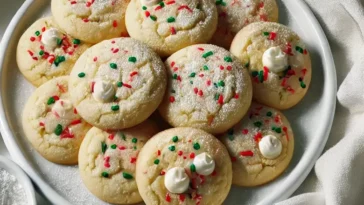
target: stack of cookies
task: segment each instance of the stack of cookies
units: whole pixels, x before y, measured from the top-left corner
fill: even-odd
[[[23,129],[30,143],[42,156],[51,162],[66,165],[79,165],[80,176],[88,190],[103,201],[115,204],[133,204],[144,201],[147,205],[168,204],[202,205],[223,203],[228,194],[232,184],[248,187],[262,185],[277,178],[288,166],[293,154],[294,136],[288,121],[280,111],[294,106],[304,97],[311,81],[311,66],[309,54],[299,36],[285,26],[274,22],[278,21],[278,10],[276,0],[63,0],[52,0],[52,16],[40,19],[30,26],[20,39],[17,51],[18,66],[25,78],[37,88],[28,101],[23,111]]]

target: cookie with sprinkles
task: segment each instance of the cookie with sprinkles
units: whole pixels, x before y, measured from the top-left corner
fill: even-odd
[[[71,35],[83,41],[95,44],[107,39],[119,37],[127,37],[128,35],[125,24],[125,14],[126,8],[130,0],[52,0],[51,7],[52,13],[56,21],[62,29]]]
[[[237,124],[221,137],[221,140],[228,149],[232,161],[233,171],[233,184],[240,186],[258,186],[270,182],[279,176],[288,166],[292,158],[294,149],[294,136],[289,122],[283,114],[277,110],[272,108],[255,103],[253,103],[247,115]]]
[[[90,130],[86,135],[80,149],[79,160],[79,168],[81,177],[83,182],[90,192],[102,200],[114,204],[133,204],[143,201],[138,191],[135,174],[136,174],[136,163],[140,151],[149,138],[159,131],[156,125],[152,121],[148,120],[135,127],[123,130],[109,132],[103,131],[95,127]]]
[[[187,47],[177,52],[168,58],[165,63],[168,75],[168,88],[164,99],[159,108],[162,117],[174,127],[193,127],[201,129],[213,134],[223,133],[243,118],[251,103],[252,97],[252,86],[248,71],[231,53],[224,49],[213,45],[201,44]]]
[[[28,81],[37,87],[53,78],[66,75],[70,73],[74,64],[79,57],[90,45],[76,38],[72,37],[60,30],[58,26],[55,22],[52,17],[46,17],[38,20],[27,29],[20,39],[17,48],[17,52],[16,56],[19,69]]]
[[[287,109],[292,107],[302,100],[306,93],[310,85],[312,72],[310,55],[303,42],[298,35],[289,28],[281,24],[269,22],[260,22],[250,24],[241,30],[236,36],[233,41],[230,51],[241,60],[244,65],[249,69],[253,83],[253,98],[260,103],[279,109]]]
[[[233,39],[238,32],[244,27],[251,23],[263,21],[274,22],[278,22],[278,7],[276,1],[277,0],[217,0],[216,3],[218,11],[219,20],[217,29],[210,43],[229,49]]]
[[[58,77],[44,84],[35,90],[25,105],[22,117],[22,124],[25,135],[31,144],[43,157],[52,162],[60,164],[77,164],[78,160],[78,150],[85,135],[91,126],[87,123],[78,115],[76,110],[71,103],[68,88],[68,81],[69,77]]]
[[[206,0],[164,0],[131,0],[126,12],[126,26],[130,36],[147,44],[153,48],[160,56],[164,57],[168,56],[181,49],[190,45],[201,43],[205,43],[209,41],[216,30],[218,19],[217,10],[214,1]]]
[[[79,113],[87,122],[101,129],[107,130],[112,129],[123,129],[137,125],[145,120],[156,110],[163,98],[166,87],[166,73],[164,65],[159,56],[151,49],[146,45],[136,40],[129,38],[118,38],[116,39],[106,40],[88,49],[79,59],[76,63],[70,75],[70,88],[71,98]]]
[[[199,205],[222,204],[229,192],[231,186],[232,174],[232,165],[227,151],[223,144],[213,136],[201,130],[193,128],[172,128],[156,135],[145,144],[140,153],[137,163],[136,179],[140,194],[146,204],[177,205],[181,204],[190,205]]]

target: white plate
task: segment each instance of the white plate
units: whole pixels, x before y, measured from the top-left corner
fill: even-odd
[[[288,198],[299,186],[303,182],[321,153],[326,143],[333,119],[336,100],[336,72],[328,42],[319,24],[307,6],[300,0],[278,0],[280,8],[280,22],[291,27],[303,38],[312,54],[313,70],[312,84],[306,97],[299,105],[292,109],[284,112],[290,120],[295,134],[295,151],[293,159],[287,171],[275,181],[267,185],[255,188],[243,188],[233,187],[225,204],[268,204]],[[30,147],[24,136],[21,125],[21,114],[24,104],[34,89],[22,76],[17,68],[15,55],[17,43],[22,33],[37,19],[42,16],[49,15],[50,1],[46,0],[27,0],[13,18],[1,42],[0,67],[0,79],[1,85],[0,94],[0,128],[6,145],[11,155],[29,175],[48,199],[56,204],[102,204],[102,202],[88,192],[83,185],[79,176],[77,166],[62,166],[51,163],[45,160],[34,151]]]

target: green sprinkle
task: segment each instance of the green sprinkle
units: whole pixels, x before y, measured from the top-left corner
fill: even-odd
[[[151,20],[156,21],[157,19],[157,17],[152,15],[150,17]]]
[[[118,99],[119,98],[115,95],[113,99],[115,100],[113,101],[117,101]]]
[[[177,77],[177,74],[173,74],[172,78],[175,79],[177,79],[178,75]]]
[[[119,105],[113,105],[112,107],[111,105],[111,110],[114,111],[118,111],[119,109]]]
[[[63,130],[63,128],[61,124],[58,124],[55,129],[54,132],[57,136],[60,136]]]
[[[160,2],[159,4],[162,8],[163,7],[165,6],[164,2]]]
[[[175,151],[175,146],[170,146],[168,149],[171,151]]]
[[[197,9],[201,10],[201,4],[199,2],[196,7]]]
[[[228,137],[230,141],[233,141],[235,137],[233,136],[235,135],[229,135]]]
[[[73,41],[73,45],[74,44],[78,45],[82,42],[78,39],[74,39]]]
[[[175,93],[177,92],[173,89],[172,88],[171,93]]]
[[[272,130],[276,132],[277,133],[281,133],[282,131],[280,127],[272,127]]]
[[[208,66],[204,65],[203,68],[205,70],[209,70]]]
[[[158,165],[160,161],[159,159],[155,159],[154,162],[154,164]]]
[[[112,144],[110,147],[113,149],[116,149],[117,145],[116,144]]]
[[[263,126],[262,125],[262,122],[258,121],[256,122],[254,122],[254,126],[259,127]]]
[[[86,74],[83,72],[82,72],[78,74],[78,77],[82,78],[85,77]]]
[[[216,83],[214,83],[215,88],[218,88],[218,84]]]
[[[306,88],[306,84],[302,81],[301,80],[300,85],[302,88]]]
[[[264,37],[265,36],[269,36],[271,34],[268,32],[263,32]]]
[[[298,46],[297,45],[295,49],[297,49],[295,50],[301,53],[302,55],[304,51],[302,50],[304,49]]]
[[[173,142],[178,142],[178,136],[174,136],[172,139]]]
[[[191,164],[190,167],[191,172],[196,172],[196,168],[194,164]]]
[[[132,148],[135,150],[138,148],[135,146]]]
[[[58,65],[66,60],[64,56],[57,56],[54,62],[54,63],[57,67]]]
[[[44,53],[44,51],[42,49],[40,52],[39,50],[39,55],[41,55],[41,57]]]
[[[197,73],[193,72],[188,76],[191,77],[195,77],[197,75],[195,74]]]
[[[206,58],[213,55],[214,53],[211,51],[205,53],[201,56],[204,58]]]
[[[191,79],[190,84],[193,84],[193,81]]]
[[[258,72],[260,73],[259,74],[258,77],[260,82],[262,83],[264,80],[264,74],[262,70]]]
[[[252,73],[252,77],[256,77],[259,73],[258,71],[253,71]]]
[[[137,58],[133,56],[131,57],[129,57],[128,61],[134,63],[137,61]]]
[[[225,85],[224,80],[223,82],[222,80],[218,82],[218,84],[220,87],[224,87]]]
[[[39,36],[40,34],[39,30],[38,32],[37,30],[35,33],[36,36]]]
[[[126,179],[133,179],[133,176],[130,174],[126,172],[123,172],[123,177]]]
[[[117,87],[122,87],[123,85],[123,83],[119,81],[118,83],[117,81]]]
[[[272,116],[272,112],[268,111],[266,114],[266,116],[271,117]]]
[[[214,97],[215,100],[218,100],[220,95],[221,94],[216,93]]]
[[[217,0],[216,3],[216,5],[226,6],[226,3],[222,0]]]
[[[142,7],[143,10],[147,10],[147,7],[145,6]]]
[[[108,178],[109,176],[110,175],[106,172],[102,172],[101,176],[105,178]]]
[[[132,141],[132,143],[137,143],[138,139],[137,141],[137,138],[133,138]]]
[[[102,153],[104,154],[106,152],[107,148],[107,144],[104,142],[101,143]]]
[[[169,23],[175,22],[175,18],[173,17],[169,17],[167,20],[168,24]]]
[[[248,62],[244,65],[247,69],[249,67],[250,63]]]
[[[126,141],[126,136],[122,133],[121,132],[121,136],[124,141]]]
[[[51,105],[51,104],[55,103],[55,101],[54,97],[50,97],[47,102],[47,105]]]
[[[200,148],[200,144],[196,142],[196,143],[193,144],[193,148],[196,150],[199,150]]]
[[[117,64],[115,63],[110,63],[110,68],[115,69],[117,69]]]
[[[61,45],[63,41],[63,39],[56,38],[58,39],[55,41],[57,41],[57,45]]]
[[[230,57],[226,57],[224,58],[225,62],[232,62],[232,58]]]

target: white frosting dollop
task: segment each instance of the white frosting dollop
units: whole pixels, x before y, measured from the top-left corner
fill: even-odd
[[[215,162],[212,158],[211,156],[204,152],[198,155],[194,158],[193,163],[194,164],[196,168],[196,172],[201,175],[205,175],[206,176],[212,174],[215,168]]]
[[[54,28],[49,28],[42,34],[42,38],[41,41],[45,46],[48,49],[53,50],[58,46],[57,41],[57,39],[62,39],[63,35],[58,29]]]
[[[115,95],[116,91],[113,84],[109,82],[101,81],[103,80],[97,80],[94,85],[93,96],[96,100],[103,103],[112,101]]]
[[[142,5],[148,6],[152,6],[156,5],[160,2],[162,1],[160,0],[140,0]]]
[[[164,182],[165,186],[169,192],[177,194],[179,194],[183,193],[187,191],[189,186],[190,180],[187,174],[186,173],[184,168],[180,167],[175,167],[173,168],[168,170],[165,176]]]
[[[269,68],[269,70],[275,73],[281,72],[285,70],[288,64],[288,58],[285,53],[283,53],[280,47],[271,47],[265,51],[262,58],[263,66],[265,66]]]
[[[266,135],[260,140],[259,144],[259,148],[261,153],[265,158],[270,159],[274,159],[278,157],[281,154],[282,150],[282,144],[280,140],[276,137],[272,135]]]
[[[58,114],[60,118],[67,119],[72,119],[74,114],[73,113],[73,107],[72,103],[68,100],[64,100],[60,99],[61,100],[56,101],[53,107],[52,108],[52,112]]]

